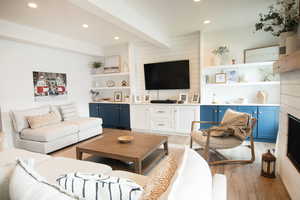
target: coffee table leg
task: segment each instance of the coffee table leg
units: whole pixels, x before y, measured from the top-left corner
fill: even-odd
[[[83,151],[82,153],[81,151],[77,149],[76,152],[77,161],[78,160],[82,160],[83,155]]]
[[[135,173],[140,174],[142,174],[142,166],[141,161],[138,160],[134,162],[134,169]]]
[[[166,155],[170,154],[169,153],[168,148],[168,142],[167,140],[164,144],[164,150]]]

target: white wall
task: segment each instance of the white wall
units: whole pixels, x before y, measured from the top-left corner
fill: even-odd
[[[222,45],[227,45],[230,50],[230,59],[236,59],[237,63],[243,63],[243,51],[246,49],[254,48],[272,45],[274,44],[278,44],[277,38],[272,37],[269,33],[258,32],[254,33],[254,27],[253,26],[249,27],[239,27],[226,30],[215,31],[211,32],[204,32],[203,35],[203,66],[210,66],[214,65],[213,60],[214,55],[212,54],[212,50]]]
[[[292,199],[300,199],[300,192],[299,188],[300,182],[300,174],[293,165],[286,155],[287,155],[287,150],[288,128],[288,118],[287,114],[290,114],[300,119],[300,93],[299,95],[300,87],[300,70],[292,72],[284,73],[281,74],[281,103],[280,120],[279,133],[277,141],[277,147],[276,152],[278,160],[279,173]]]
[[[133,63],[130,63],[133,73],[130,75],[133,76],[134,88],[133,95],[144,95],[149,93],[152,99],[157,99],[157,91],[152,91],[150,92],[145,90],[144,75],[144,63],[151,63],[169,61],[188,59],[190,60],[190,78],[191,90],[159,90],[159,99],[164,99],[169,98],[174,99],[178,99],[178,95],[183,92],[191,95],[195,92],[199,93],[200,85],[200,33],[198,33],[188,35],[180,36],[173,38],[169,41],[170,48],[161,48],[148,44],[136,44],[133,46],[131,46],[131,50],[133,57]]]
[[[96,58],[71,52],[28,44],[8,40],[0,38],[0,91],[0,105],[2,113],[2,123],[8,144],[11,144],[11,127],[10,120],[8,116],[8,112],[13,109],[24,109],[38,106],[42,104],[60,104],[72,101],[77,102],[80,114],[84,116],[88,116],[88,104],[90,100],[89,92],[91,85],[90,69],[88,65]],[[63,73],[67,74],[68,99],[60,100],[55,100],[48,102],[39,103],[34,101],[33,77],[32,71],[39,71]]]

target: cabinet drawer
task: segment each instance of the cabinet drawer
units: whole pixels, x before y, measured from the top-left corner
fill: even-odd
[[[151,129],[156,130],[160,130],[162,131],[171,129],[171,124],[169,119],[167,118],[159,118],[161,119],[156,119],[152,120],[151,125]]]
[[[151,116],[156,117],[163,117],[170,118],[172,113],[171,114],[171,109],[167,107],[168,108],[164,107],[155,107],[151,109]]]

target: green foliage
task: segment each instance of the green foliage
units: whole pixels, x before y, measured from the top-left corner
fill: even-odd
[[[102,67],[102,63],[100,62],[93,62],[92,64],[93,68],[97,69],[101,67]]]
[[[229,51],[229,50],[227,46],[225,45],[223,46],[221,46],[213,50],[212,53],[216,55],[223,55],[230,52]]]

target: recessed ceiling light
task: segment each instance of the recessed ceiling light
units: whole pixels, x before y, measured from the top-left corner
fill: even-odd
[[[210,24],[212,22],[210,20],[206,20],[202,23],[206,24]]]
[[[28,7],[33,8],[37,8],[39,6],[37,4],[33,2],[29,2],[27,5]]]
[[[117,36],[114,37],[115,40],[119,40],[120,38]]]
[[[86,24],[82,24],[83,29],[84,28],[88,28],[89,26]]]
[[[194,2],[200,2],[202,0],[194,0]]]

